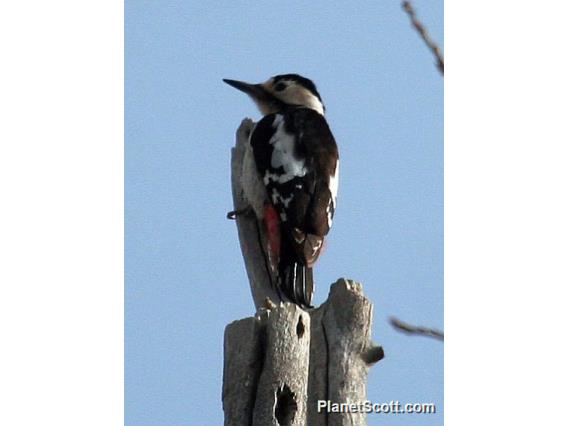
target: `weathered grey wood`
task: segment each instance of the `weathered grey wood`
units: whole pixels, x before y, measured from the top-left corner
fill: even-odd
[[[306,412],[308,381],[310,330],[310,316],[295,304],[285,303],[271,310],[266,319],[265,336],[265,354],[262,372],[258,385],[257,396],[254,409],[253,426],[276,426],[280,425],[301,426],[306,425]]]
[[[261,330],[261,322],[259,318],[252,317],[236,321],[228,325],[225,330],[224,349],[223,387],[222,394],[223,408],[225,416],[225,426],[252,425],[252,416],[263,359],[260,336]]]
[[[231,178],[234,209],[243,213],[237,215],[236,219],[240,245],[255,306],[257,310],[263,307],[267,298],[275,302],[282,300],[270,282],[275,279],[270,276],[266,263],[265,252],[262,248],[266,246],[266,239],[264,231],[258,222],[252,209],[245,211],[249,207],[259,210],[261,207],[258,201],[247,199],[243,187],[243,182],[250,188],[254,188],[259,185],[254,179],[255,175],[251,172],[251,162],[245,161],[250,155],[249,136],[255,124],[251,119],[244,119],[236,132],[236,146],[232,149],[231,162]]]
[[[228,326],[225,333],[225,354],[223,396],[223,407],[225,411],[225,425],[238,426],[253,426],[302,425],[317,426],[340,425],[366,425],[366,419],[363,413],[336,413],[318,409],[318,400],[334,403],[360,403],[366,401],[366,381],[369,367],[383,358],[383,350],[371,342],[372,303],[363,296],[361,285],[350,280],[340,279],[331,288],[328,300],[318,308],[307,312],[292,303],[286,303],[272,306],[270,310],[262,309],[256,317],[237,321]]]
[[[332,285],[322,320],[322,325],[327,336],[328,352],[328,399],[333,402],[344,403],[360,403],[366,401],[366,385],[369,366],[373,364],[383,357],[382,349],[375,347],[371,341],[372,313],[372,303],[364,297],[361,284],[349,280],[341,279]],[[366,425],[366,417],[364,413],[349,412],[345,413],[328,413],[328,426],[351,425]]]
[[[310,349],[310,360],[308,390],[308,402],[307,423],[311,426],[326,426],[328,423],[328,416],[327,412],[318,410],[318,401],[325,401],[329,399],[329,389],[328,385],[329,375],[329,350],[326,332],[323,325],[323,317],[326,311],[326,305],[325,303],[318,308],[310,312],[311,322]]]
[[[318,409],[318,401],[330,401],[330,403],[360,403],[366,401],[366,386],[369,367],[384,357],[382,348],[374,345],[371,340],[372,314],[372,303],[363,296],[361,284],[349,280],[341,279],[332,285],[328,300],[317,309],[311,312],[311,337],[308,411],[307,424],[311,426],[338,425],[366,425],[365,413],[336,413]]]

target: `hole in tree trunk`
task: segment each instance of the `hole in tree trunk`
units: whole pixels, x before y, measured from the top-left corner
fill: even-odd
[[[274,412],[275,417],[279,425],[283,426],[287,426],[292,424],[294,420],[295,414],[297,410],[297,404],[295,400],[295,395],[285,383],[284,385],[277,390],[276,397],[276,403],[275,407]]]
[[[297,325],[296,331],[297,333],[298,338],[302,338],[303,334],[304,336],[305,329],[305,325],[304,327],[302,316],[300,315]]]

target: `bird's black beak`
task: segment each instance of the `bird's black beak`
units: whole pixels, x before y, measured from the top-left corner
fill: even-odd
[[[252,84],[230,79],[223,79],[224,82],[229,85],[247,94],[257,101],[265,102],[272,98],[271,97],[270,94],[265,90],[261,84]]]

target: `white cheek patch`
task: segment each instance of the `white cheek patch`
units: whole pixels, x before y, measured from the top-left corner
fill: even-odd
[[[308,97],[305,102],[305,104],[307,107],[312,109],[316,111],[323,116],[324,114],[324,109],[323,105],[319,99],[317,97],[310,93]]]
[[[288,105],[298,105],[315,110],[320,114],[324,116],[324,107],[320,99],[307,89],[291,81],[282,81],[278,83],[284,83],[287,87],[283,90],[277,92],[273,87],[274,83],[271,79],[264,83],[265,89],[269,91],[274,96]]]

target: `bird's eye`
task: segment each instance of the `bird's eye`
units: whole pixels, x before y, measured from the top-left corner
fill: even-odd
[[[279,83],[273,88],[277,91],[283,91],[286,87],[287,86],[283,83]]]

